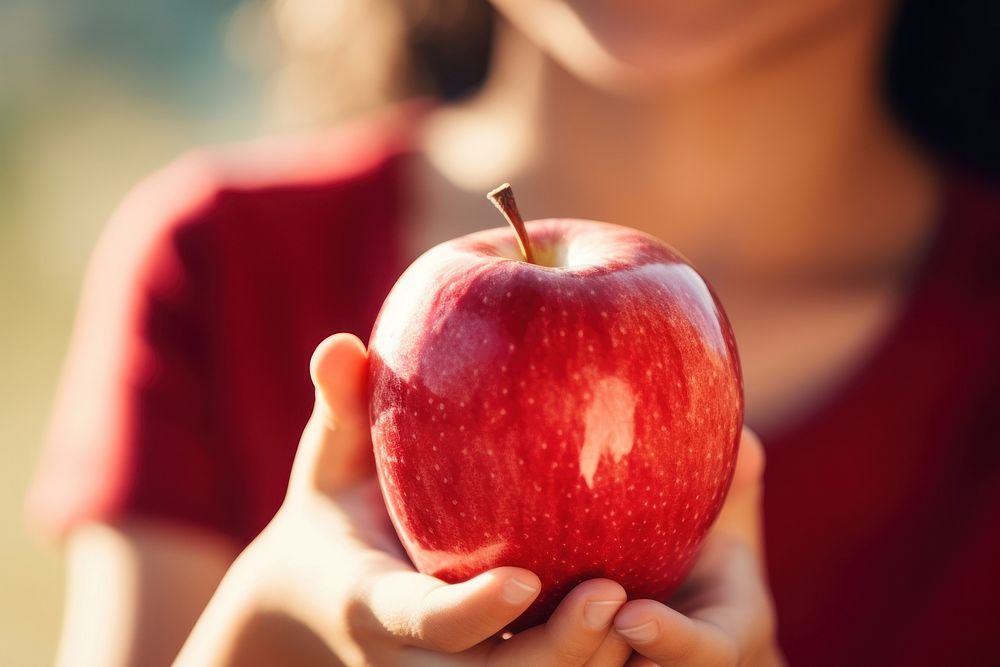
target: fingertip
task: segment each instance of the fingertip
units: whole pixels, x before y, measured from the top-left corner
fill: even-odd
[[[615,617],[614,622],[615,627],[626,627],[647,621],[662,610],[666,606],[661,603],[650,599],[637,599],[628,601],[623,605]]]
[[[316,348],[310,362],[310,373],[316,389],[317,408],[328,421],[332,419],[341,428],[361,428],[367,419],[364,403],[364,394],[367,378],[367,353],[361,341],[353,334],[339,333],[327,338]]]
[[[342,332],[326,337],[315,349],[310,360],[310,376],[317,389],[346,364],[357,364],[365,361],[367,357],[366,348],[359,338],[353,334]]]
[[[628,596],[627,592],[622,585],[615,581],[607,578],[597,578],[586,581],[579,586],[586,587],[588,596],[600,596],[602,599],[620,601],[624,604],[627,600]]]
[[[508,604],[525,607],[537,597],[541,590],[541,582],[537,575],[526,569],[513,567],[501,567],[486,572],[478,576],[497,587],[501,599]]]
[[[763,476],[765,465],[765,454],[763,446],[758,436],[748,428],[744,427],[742,433],[735,471],[734,485],[740,487],[750,486],[759,483]]]
[[[662,619],[664,612],[672,611],[663,604],[653,600],[642,599],[630,601],[623,605],[613,620],[614,631],[631,644],[636,645],[648,644],[656,640],[661,632]]]

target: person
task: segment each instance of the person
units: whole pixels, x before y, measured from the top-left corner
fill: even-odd
[[[192,153],[148,180],[126,199],[94,253],[55,410],[51,438],[30,500],[35,522],[67,544],[68,588],[60,664],[201,664],[550,665],[954,665],[998,664],[1000,528],[1000,354],[995,343],[1000,332],[1000,199],[992,186],[961,170],[939,164],[908,138],[886,103],[878,69],[892,3],[851,1],[672,3],[493,0],[498,15],[490,71],[475,94],[459,102],[398,105],[325,133]],[[743,365],[749,424],[763,435],[768,463],[754,435],[745,431],[734,486],[681,595],[669,601],[634,600],[612,579],[587,580],[571,592],[546,624],[506,638],[497,636],[538,595],[538,578],[519,567],[502,567],[450,585],[413,571],[388,524],[371,468],[364,393],[365,337],[389,288],[409,260],[439,241],[497,223],[482,194],[509,179],[527,216],[603,219],[652,233],[682,250],[714,285],[735,327]]]

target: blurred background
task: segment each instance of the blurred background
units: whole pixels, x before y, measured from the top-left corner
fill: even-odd
[[[140,178],[191,146],[240,138],[261,132],[268,124],[262,99],[265,62],[255,62],[256,52],[240,51],[241,45],[267,46],[265,39],[239,33],[262,27],[262,7],[229,0],[177,0],[165,3],[98,0],[69,3],[52,0],[0,1],[0,326],[0,444],[0,548],[5,566],[0,571],[0,665],[50,665],[54,654],[63,581],[57,552],[34,540],[23,528],[22,503],[43,435],[50,402],[69,333],[83,269],[98,232],[119,198]]]
[[[0,571],[0,665],[50,664],[55,648],[63,580],[57,552],[34,540],[23,528],[22,503],[45,429],[45,421],[69,333],[83,269],[100,228],[119,199],[138,180],[190,147],[329,123],[399,97],[428,90],[418,63],[400,62],[394,78],[381,81],[344,79],[336,63],[373,59],[373,44],[395,51],[376,55],[382,59],[417,53],[436,73],[437,93],[460,96],[481,74],[489,44],[466,45],[466,57],[420,50],[433,30],[490,20],[485,3],[456,0],[252,0],[178,0],[156,3],[145,0],[89,0],[71,3],[48,0],[3,0],[0,4],[0,438],[0,548],[5,566]],[[938,1],[905,2],[887,67],[891,90],[913,130],[941,153],[1000,175],[1000,99],[993,42],[1000,28],[996,3],[976,0],[977,8],[952,17]],[[406,34],[385,10],[391,4],[405,5],[408,12],[423,12],[426,21],[406,21],[417,30]],[[376,76],[355,65],[353,76]],[[341,29],[352,26],[350,39]]]

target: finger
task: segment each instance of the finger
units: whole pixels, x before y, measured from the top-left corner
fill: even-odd
[[[499,633],[525,610],[537,596],[541,585],[536,575],[520,568],[503,567],[489,571],[462,583],[449,585],[429,576],[408,572],[401,572],[382,576],[361,595],[360,606],[368,610],[366,624],[376,639],[434,651],[452,653],[465,650]],[[413,659],[403,660],[403,664],[418,664],[420,652],[411,652]]]
[[[615,632],[622,636],[639,654],[659,665],[670,667],[677,665],[695,665],[699,667],[729,666],[735,664],[739,653],[735,640],[720,629],[708,622],[688,617],[658,602],[651,600],[634,600],[624,606],[614,621]]]
[[[330,494],[359,480],[371,477],[374,467],[367,421],[365,392],[367,368],[367,352],[358,338],[350,334],[340,333],[327,338],[318,346],[311,359],[310,372],[315,387],[316,397],[313,412],[303,432],[293,466],[290,493],[302,488],[317,489]]]
[[[639,600],[627,603],[615,618],[615,631],[623,636],[636,651],[658,663],[669,664],[732,664],[733,657],[752,655],[773,636],[773,609],[755,553],[749,544],[726,536],[710,536],[699,559],[698,571],[692,573],[693,584],[688,589],[688,593],[676,601],[672,608],[651,600]]]
[[[712,528],[713,533],[731,534],[751,544],[759,551],[761,546],[761,506],[765,458],[764,451],[759,439],[748,429],[744,429],[742,436],[732,484],[721,511]]]
[[[626,664],[626,667],[659,667],[656,663],[644,656],[636,653],[630,658]]]
[[[586,664],[600,649],[609,631],[613,618],[627,598],[625,590],[618,583],[605,579],[594,579],[578,585],[561,602],[546,624],[532,628],[494,646],[488,661],[490,665],[521,667],[525,665],[550,665],[554,667],[577,667]]]
[[[318,345],[310,360],[310,375],[316,389],[318,409],[334,428],[367,429],[368,421],[364,392],[367,380],[367,352],[362,342],[354,334],[338,333],[327,338]]]
[[[739,492],[756,488],[761,484],[765,463],[765,453],[761,442],[758,436],[748,428],[744,427],[741,436],[740,446],[734,473],[734,477],[731,488],[735,489]]]
[[[590,659],[585,663],[585,667],[619,667],[626,663],[632,653],[632,648],[621,636],[614,632],[608,632],[601,645]]]

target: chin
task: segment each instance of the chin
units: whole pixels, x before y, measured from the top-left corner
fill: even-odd
[[[589,84],[609,92],[631,96],[655,95],[680,86],[695,84],[717,77],[735,74],[790,44],[798,44],[844,18],[861,12],[861,8],[883,5],[859,0],[755,0],[736,2],[732,0],[677,1],[655,0],[494,0],[495,6],[511,23],[573,75]]]

